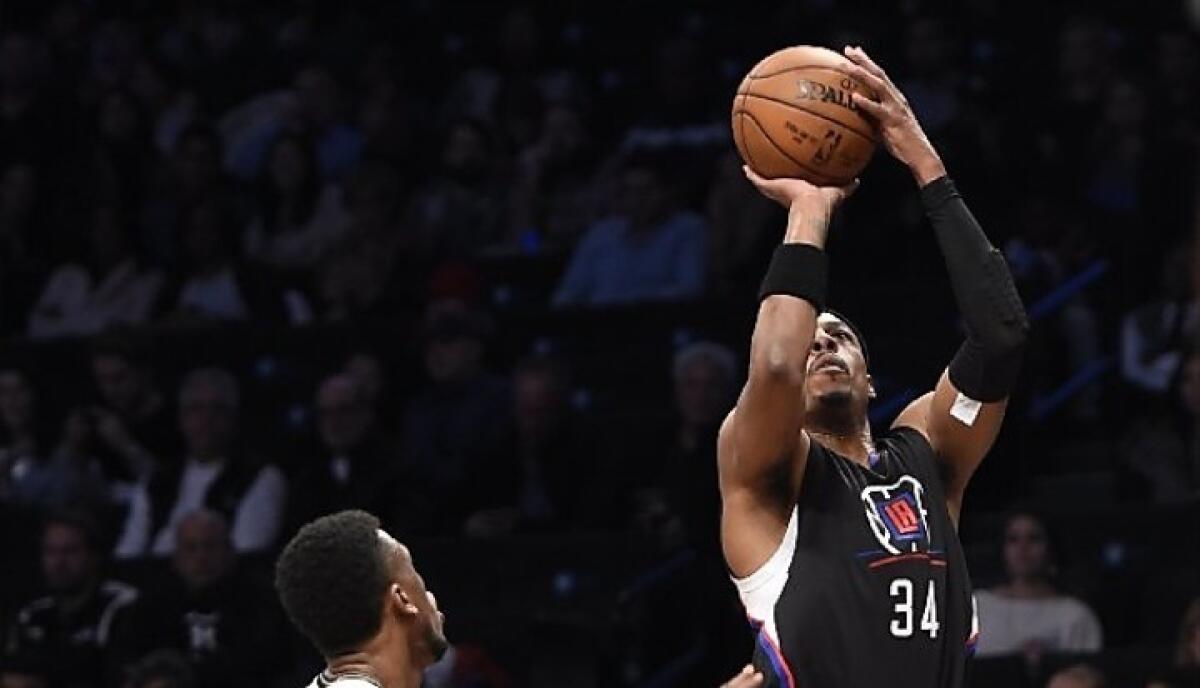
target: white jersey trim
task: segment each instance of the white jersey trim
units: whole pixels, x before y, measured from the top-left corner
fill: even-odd
[[[775,621],[774,609],[783,592],[788,579],[790,566],[794,557],[798,532],[798,508],[794,506],[784,536],[779,546],[769,559],[758,570],[743,578],[732,578],[748,616],[754,622],[761,623],[773,641],[778,645],[779,639]]]

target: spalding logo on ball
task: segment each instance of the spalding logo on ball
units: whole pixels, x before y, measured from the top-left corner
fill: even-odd
[[[851,93],[858,92],[875,99],[872,89],[849,75],[850,60],[835,52],[821,47],[799,46],[780,50],[760,61],[742,81],[733,102],[732,123],[734,141],[743,160],[758,174],[767,178],[800,178],[819,185],[844,185],[854,180],[869,162],[876,146],[876,136],[871,123],[854,104]]]

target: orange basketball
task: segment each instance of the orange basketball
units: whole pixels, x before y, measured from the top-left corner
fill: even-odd
[[[733,102],[732,126],[735,143],[742,158],[756,173],[767,178],[801,178],[818,185],[844,185],[857,177],[870,160],[876,145],[876,137],[871,123],[852,102],[851,93],[858,92],[874,98],[872,89],[848,74],[849,59],[835,52],[821,47],[799,46],[780,50],[760,61],[742,81]]]

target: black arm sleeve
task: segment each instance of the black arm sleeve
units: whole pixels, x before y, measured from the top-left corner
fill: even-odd
[[[941,177],[921,189],[922,201],[945,259],[955,297],[964,320],[967,339],[949,366],[949,375],[956,388],[970,398],[984,402],[998,401],[1008,396],[1015,382],[1029,326],[1028,319],[1003,255],[993,247],[948,177]]]

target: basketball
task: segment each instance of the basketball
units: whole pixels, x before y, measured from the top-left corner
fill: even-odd
[[[743,161],[764,178],[800,178],[818,185],[844,185],[855,179],[868,163],[876,147],[876,138],[871,121],[854,105],[851,94],[856,91],[873,98],[872,89],[849,75],[850,60],[834,51],[815,46],[796,46],[775,52],[758,63],[742,81],[733,102],[732,127],[735,143]]]

